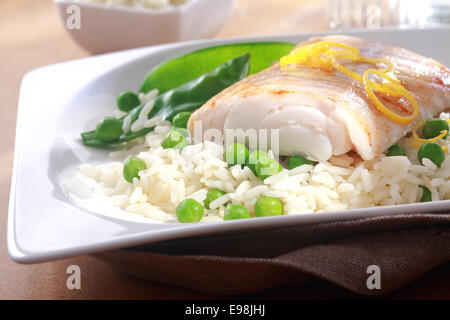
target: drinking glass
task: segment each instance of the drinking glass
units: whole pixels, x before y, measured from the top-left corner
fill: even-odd
[[[430,27],[444,25],[450,25],[450,0],[327,0],[327,7],[330,29],[360,28],[369,28],[373,29],[390,26],[409,27]]]

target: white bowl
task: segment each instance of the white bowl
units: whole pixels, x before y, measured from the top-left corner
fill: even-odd
[[[181,5],[164,9],[145,9],[121,6],[109,6],[102,4],[70,0],[54,0],[63,23],[70,36],[82,47],[92,53],[101,53],[171,42],[208,38],[216,33],[224,23],[232,8],[235,0],[190,0]],[[68,27],[68,20],[77,11],[72,11],[73,5],[78,6],[80,15],[79,29]]]

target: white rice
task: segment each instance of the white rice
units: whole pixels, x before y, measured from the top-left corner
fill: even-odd
[[[405,149],[408,156],[381,157],[371,161],[361,161],[355,167],[353,158],[346,155],[333,158],[314,166],[304,165],[290,170],[286,169],[262,181],[253,174],[248,167],[242,168],[238,165],[230,168],[223,159],[223,146],[208,141],[187,146],[180,152],[173,149],[162,149],[161,141],[170,129],[170,123],[152,118],[152,126],[157,125],[154,131],[146,135],[144,143],[128,151],[115,152],[111,158],[118,158],[122,156],[121,160],[97,166],[86,164],[80,166],[80,170],[84,175],[97,181],[96,195],[111,198],[113,204],[129,212],[164,221],[174,221],[176,208],[179,202],[186,198],[192,198],[201,202],[206,198],[207,191],[211,188],[218,188],[224,191],[225,195],[211,202],[209,211],[205,209],[205,216],[201,221],[212,221],[223,220],[224,206],[227,202],[242,204],[254,215],[254,206],[258,198],[265,195],[280,199],[283,203],[286,215],[318,212],[337,211],[386,205],[394,205],[419,202],[422,195],[421,185],[428,187],[432,193],[432,201],[450,200],[450,152],[445,150],[446,158],[439,169],[430,161],[425,160],[422,166],[417,159],[417,149],[405,139],[399,142]],[[135,179],[132,184],[125,181],[122,174],[122,159],[127,156],[137,156],[146,163],[147,169],[140,172],[140,179]],[[449,145],[448,139],[440,144]]]
[[[128,133],[130,131],[131,121],[131,116],[126,116],[123,121],[122,128],[122,132],[123,130],[124,134]]]
[[[159,92],[159,90],[158,89],[155,89],[151,90],[147,93],[142,93],[142,92],[138,94],[139,99],[141,103],[145,103],[153,100],[158,96]]]
[[[139,115],[139,119],[140,118],[148,119],[148,115],[153,108],[154,104],[154,100],[151,100],[146,102]]]

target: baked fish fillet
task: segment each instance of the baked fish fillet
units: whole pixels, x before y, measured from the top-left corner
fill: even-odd
[[[211,99],[192,115],[188,124],[189,131],[193,134],[195,121],[201,121],[202,132],[213,127],[225,133],[225,129],[279,129],[279,154],[284,155],[302,155],[314,160],[325,161],[334,155],[340,155],[355,150],[363,160],[370,160],[376,157],[407,134],[417,122],[434,116],[450,107],[450,70],[434,60],[401,48],[353,37],[337,36],[317,37],[299,44],[301,46],[319,41],[333,41],[351,45],[360,50],[360,55],[375,58],[387,58],[392,62],[395,76],[401,83],[416,99],[420,108],[419,116],[408,124],[400,124],[392,121],[378,111],[367,96],[361,83],[350,78],[336,70],[328,71],[303,65],[294,64],[282,67],[278,64],[246,78],[223,91]],[[406,99],[378,95],[379,99],[389,108],[402,115],[408,115],[411,108]],[[361,74],[373,65],[357,62],[344,64],[348,68]]]

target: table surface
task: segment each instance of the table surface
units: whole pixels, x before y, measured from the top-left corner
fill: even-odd
[[[0,106],[1,110],[0,125],[0,276],[0,299],[210,299],[215,297],[208,296],[182,288],[169,286],[133,278],[116,272],[109,266],[89,256],[84,256],[33,265],[21,265],[12,261],[7,253],[6,242],[6,224],[14,146],[14,139],[17,105],[20,83],[24,74],[32,69],[49,64],[89,56],[87,52],[77,46],[67,35],[51,0],[0,0]],[[222,37],[324,31],[328,29],[323,1],[317,0],[237,0],[236,5],[227,23],[215,37]],[[387,298],[431,298],[450,299],[448,287],[450,283],[450,263],[426,275],[408,287],[384,297]],[[303,288],[277,288],[265,292],[244,296],[242,298],[269,299],[336,298],[359,298],[336,286],[321,281]],[[66,284],[67,277],[66,270],[69,265],[77,265],[81,268],[82,290],[68,290]]]

